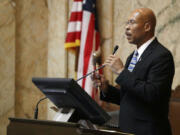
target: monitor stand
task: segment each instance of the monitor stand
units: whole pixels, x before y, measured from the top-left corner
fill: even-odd
[[[62,108],[58,109],[58,110],[54,118],[53,119],[53,120],[63,122],[68,122],[71,117],[75,111],[75,109],[73,108]]]

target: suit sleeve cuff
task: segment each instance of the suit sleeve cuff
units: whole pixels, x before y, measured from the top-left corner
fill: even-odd
[[[134,80],[133,73],[128,70],[129,69],[124,69],[119,75],[116,79],[117,80],[115,80],[118,85],[119,83],[119,85],[124,87],[128,86],[128,88],[134,84]]]

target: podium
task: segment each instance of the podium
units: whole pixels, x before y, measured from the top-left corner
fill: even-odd
[[[7,128],[7,135],[133,135],[131,134],[124,133],[108,128],[110,129],[105,128],[103,129],[102,127],[95,130],[93,129],[82,128],[80,124],[76,123],[66,122],[61,122],[42,120],[26,119],[18,118],[9,118],[10,122],[10,123]]]

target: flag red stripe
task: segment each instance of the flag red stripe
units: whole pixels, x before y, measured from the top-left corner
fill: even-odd
[[[71,14],[70,21],[81,21],[82,19],[82,12],[72,12]]]
[[[80,39],[81,35],[81,32],[69,32],[68,34],[67,32],[66,42],[74,42],[76,39]]]
[[[89,60],[92,52],[93,46],[94,30],[95,25],[95,21],[94,14],[91,14],[90,19],[90,21],[88,29],[88,34],[87,34],[85,46],[84,51],[84,64],[83,75],[87,74],[87,72],[89,64]],[[87,79],[83,79],[82,85],[83,89],[85,85],[85,80]]]

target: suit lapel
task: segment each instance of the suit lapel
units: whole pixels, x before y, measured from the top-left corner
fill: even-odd
[[[150,53],[152,53],[153,50],[157,44],[157,39],[155,39],[147,48],[146,50],[145,48],[145,50],[141,56],[141,60],[145,59]]]
[[[136,65],[133,71],[136,70],[137,67],[142,64],[145,59],[146,61],[147,56],[149,56],[152,52],[155,47],[156,47],[158,42],[156,38],[155,37],[155,41],[154,39],[151,44],[147,47],[141,56],[136,64]]]

